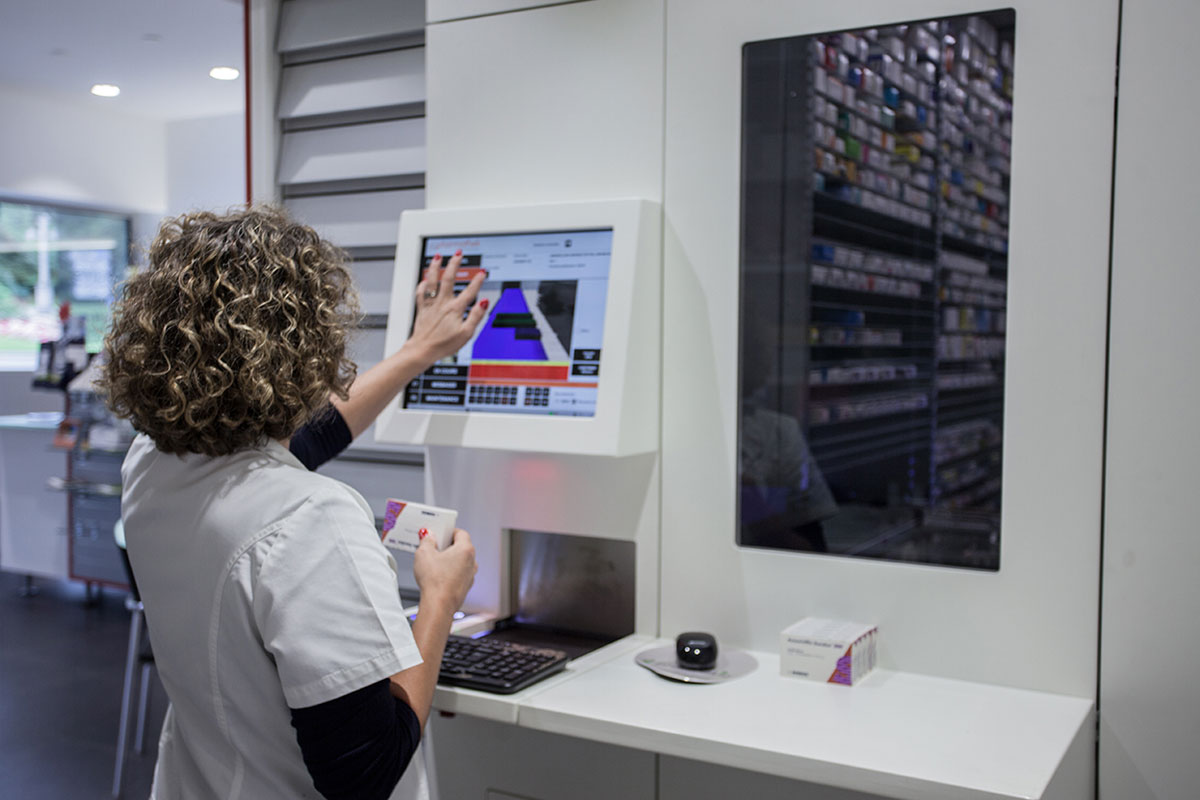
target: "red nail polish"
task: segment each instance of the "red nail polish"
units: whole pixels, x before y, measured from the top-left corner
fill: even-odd
[[[422,528],[418,530],[419,538],[422,539],[426,538],[429,534],[429,532],[426,528]]]
[[[433,255],[433,260],[440,260],[441,258],[441,254],[439,253],[435,253],[434,257]]]
[[[489,304],[489,300],[485,298],[486,299],[484,299],[480,301],[481,307],[485,310],[488,308]]]
[[[459,249],[455,251],[455,256],[460,256],[462,255],[462,251],[463,250]]]

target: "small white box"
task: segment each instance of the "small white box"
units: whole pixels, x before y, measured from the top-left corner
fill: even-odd
[[[415,552],[424,537],[432,535],[439,550],[443,550],[451,544],[457,520],[457,511],[412,502],[388,499],[381,533],[384,545],[389,548],[410,553]]]
[[[873,669],[876,662],[878,631],[875,625],[808,617],[784,629],[781,634],[780,667],[782,675],[852,686]]]

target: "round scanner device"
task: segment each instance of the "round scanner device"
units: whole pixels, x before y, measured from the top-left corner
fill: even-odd
[[[676,657],[678,666],[685,669],[702,670],[712,670],[716,664],[718,649],[715,637],[709,633],[699,632],[686,632],[679,635],[676,640]]]

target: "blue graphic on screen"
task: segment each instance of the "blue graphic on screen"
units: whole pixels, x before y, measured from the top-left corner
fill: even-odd
[[[472,352],[473,360],[490,359],[546,361],[547,357],[535,316],[530,309],[520,286],[503,287],[500,297],[477,337]]]

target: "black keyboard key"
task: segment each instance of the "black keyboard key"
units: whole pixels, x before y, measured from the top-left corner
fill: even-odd
[[[497,693],[512,693],[565,668],[568,659],[565,652],[502,641],[451,636],[447,643],[439,676],[439,683],[459,686]]]

